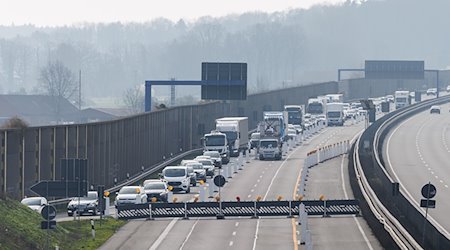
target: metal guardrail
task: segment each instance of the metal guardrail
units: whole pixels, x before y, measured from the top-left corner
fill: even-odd
[[[363,166],[360,160],[360,153],[371,148],[371,151],[366,153],[372,154],[375,162],[379,166],[371,166],[374,167],[380,167],[382,172],[391,183],[395,182],[389,174],[384,166],[379,154],[382,152],[380,146],[384,136],[388,133],[390,129],[401,121],[419,112],[427,109],[431,106],[443,103],[450,101],[450,96],[446,96],[438,99],[433,99],[418,103],[392,113],[384,117],[381,122],[374,124],[375,128],[366,130],[358,139],[355,145],[354,155],[353,155],[355,171],[362,194],[367,202],[370,209],[378,220],[389,234],[398,246],[403,249],[420,249],[422,248],[412,236],[409,231],[412,229],[407,230],[385,206],[374,191],[365,175]],[[372,138],[372,145],[368,144],[367,137],[365,143],[359,140],[363,137],[364,133],[373,133],[373,129],[377,129],[376,130]],[[364,149],[360,149],[360,145],[364,147]],[[382,198],[387,194],[383,194]]]
[[[147,170],[132,177],[128,180],[108,189],[104,190],[112,193],[117,191],[121,188],[125,186],[131,185],[137,182],[138,182],[147,176],[152,174],[160,170],[160,169],[170,165],[175,162],[180,160],[187,156],[192,154],[201,152],[204,148],[197,148],[199,149],[195,149],[187,151],[175,156],[172,158],[162,162],[156,165],[151,167]],[[63,198],[65,199],[61,199],[49,201],[49,204],[56,205],[64,204],[69,202],[72,198]]]
[[[168,218],[179,217],[183,218],[198,217],[216,217],[219,213],[226,217],[236,217],[240,216],[245,217],[278,216],[291,216],[299,215],[299,205],[304,203],[306,212],[310,215],[322,216],[345,215],[358,215],[360,211],[358,200],[316,200],[294,201],[286,200],[284,201],[248,201],[200,202],[166,203],[128,204],[117,206],[117,215],[119,219],[158,218]]]

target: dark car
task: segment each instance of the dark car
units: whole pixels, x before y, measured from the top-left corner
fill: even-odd
[[[147,195],[148,202],[152,200],[152,198],[156,198],[157,201],[167,202],[168,200],[168,188],[166,183],[162,181],[158,180],[152,180],[144,182],[144,191]]]

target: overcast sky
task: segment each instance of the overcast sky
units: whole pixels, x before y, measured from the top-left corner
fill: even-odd
[[[344,0],[219,0],[108,0],[0,0],[0,25],[12,25],[33,24],[39,26],[58,26],[76,24],[84,22],[113,22],[117,21],[126,22],[145,22],[159,17],[163,17],[176,21],[182,18],[191,21],[198,17],[207,15],[215,17],[222,16],[233,13],[241,13],[249,11],[258,11],[269,12],[282,11],[291,8],[307,8],[315,4],[325,3],[330,4],[344,2]]]

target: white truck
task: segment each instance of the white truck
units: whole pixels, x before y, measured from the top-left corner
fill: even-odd
[[[328,103],[342,103],[344,102],[344,98],[343,94],[328,94],[326,95],[328,99]]]
[[[308,113],[314,116],[324,114],[325,116],[326,112],[326,108],[327,98],[321,97],[317,97],[319,98],[312,98],[308,99],[307,112]]]
[[[394,98],[395,108],[397,109],[405,107],[409,105],[409,91],[395,91]]]
[[[327,122],[328,126],[334,126],[332,125],[339,126],[343,126],[345,117],[344,116],[344,104],[342,103],[328,103],[326,109],[327,109],[327,113],[326,118],[327,116]]]
[[[216,131],[211,131],[211,133],[205,134],[203,138],[203,141],[204,151],[216,151],[220,153],[222,159],[222,163],[225,164],[229,163],[230,159],[230,154],[228,145],[227,136],[225,133],[223,133]]]
[[[216,131],[226,134],[230,155],[231,156],[238,156],[241,151],[245,153],[248,148],[248,117],[225,117],[223,118],[216,119]]]

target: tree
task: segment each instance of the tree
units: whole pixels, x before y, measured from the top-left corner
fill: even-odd
[[[74,73],[69,69],[60,61],[56,61],[54,62],[49,62],[45,67],[41,69],[40,76],[40,81],[45,93],[53,98],[55,103],[55,113],[57,121],[61,120],[60,119],[61,111],[61,102],[64,98],[70,100],[74,98],[78,92],[78,86],[75,77]]]
[[[131,114],[134,114],[144,112],[144,103],[145,99],[143,91],[140,85],[139,85],[134,86],[134,87],[126,89],[126,90],[123,97],[123,101],[125,105],[130,111]]]

